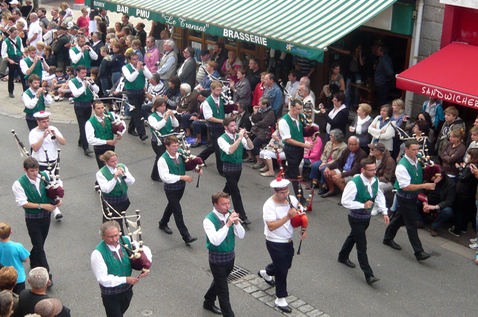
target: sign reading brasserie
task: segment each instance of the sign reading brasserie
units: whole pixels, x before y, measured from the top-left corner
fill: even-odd
[[[421,94],[438,99],[449,102],[464,106],[478,108],[478,99],[473,97],[464,95],[441,89],[428,87],[424,85],[421,89]]]

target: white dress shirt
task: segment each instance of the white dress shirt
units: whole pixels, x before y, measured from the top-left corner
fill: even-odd
[[[124,179],[120,176],[115,180],[113,177],[109,182],[100,170],[96,173],[96,179],[100,187],[101,191],[105,193],[109,193],[113,190],[116,185],[117,182],[121,184],[121,182],[125,182],[128,186],[134,184],[135,180],[135,179],[129,171],[127,167],[125,165],[125,169],[124,174],[126,177],[126,179]],[[107,165],[106,165],[110,172],[113,174],[116,172],[117,168],[115,167],[113,168]]]
[[[82,80],[78,77],[76,77],[77,79],[82,85],[80,88],[77,88],[75,84],[70,79],[68,82],[69,87],[71,91],[71,94],[76,98],[80,96],[82,94],[86,93],[86,82]],[[95,84],[90,85],[90,86],[96,94],[97,93],[99,92],[99,87]]]
[[[359,202],[354,200],[357,193],[357,189],[356,185],[353,181],[349,181],[346,186],[342,195],[341,204],[346,208],[352,210],[360,209],[364,209],[364,203]],[[378,206],[379,211],[384,215],[387,215],[387,211],[384,194],[379,187],[375,201],[375,205]],[[361,173],[360,176],[369,193],[372,198],[373,194],[372,185],[379,180],[374,177],[371,182]]]
[[[405,166],[401,164],[397,164],[396,168],[395,173],[400,189],[401,189],[405,188],[411,184],[411,175],[409,175],[408,171]],[[409,161],[412,166],[414,166],[418,174],[418,160],[414,161],[409,157],[405,154],[404,157]]]
[[[72,62],[74,64],[78,63],[83,56],[84,56],[84,52],[82,52],[82,48],[78,45],[74,46],[78,49],[79,53],[77,55],[73,49],[73,48],[69,50],[69,55]],[[91,50],[90,48],[89,53],[91,60],[97,60],[98,58],[98,56],[96,52],[92,49]]]
[[[203,114],[205,119],[207,120],[214,116],[211,108],[208,102],[204,100],[203,105]],[[215,96],[211,95],[211,96],[217,107],[219,107],[220,103],[220,97],[216,98]]]
[[[123,73],[126,80],[130,82],[134,82],[139,74],[139,73],[136,68],[135,69],[133,65],[131,65],[135,71],[131,72],[130,71],[126,65],[122,67],[122,73]],[[144,69],[143,70],[143,74],[146,79],[150,79],[152,76],[151,72],[149,70],[146,65],[143,65]],[[147,84],[147,80],[145,83],[145,88]]]
[[[22,95],[22,100],[26,108],[30,109],[34,109],[36,106],[39,100],[40,99],[35,96],[37,95],[37,91],[33,91],[30,87],[29,89],[32,93],[34,97],[35,98],[31,98],[24,92]],[[45,106],[50,105],[51,105],[53,100],[50,94],[44,94],[44,100]]]
[[[290,139],[291,138],[291,134],[289,125],[285,119],[281,119],[279,122],[279,130],[282,140]],[[300,124],[303,124],[299,121],[299,117],[296,119],[294,119],[291,115],[290,117],[295,125],[296,123],[297,128],[300,128]]]
[[[180,175],[171,174],[169,168],[169,167],[166,161],[163,157],[160,157],[157,164],[158,166],[158,170],[160,177],[163,181],[165,183],[169,184],[173,184],[179,181],[180,179]],[[166,151],[167,155],[169,155],[170,158],[174,160],[174,159],[179,160],[179,153],[175,153],[177,154],[175,156],[171,156],[168,151]]]
[[[207,236],[209,240],[213,245],[218,246],[222,243],[227,236],[229,229],[225,224],[226,224],[230,214],[224,215],[219,212],[214,208],[213,211],[216,216],[220,221],[225,222],[223,227],[216,231],[215,225],[207,217],[203,221],[203,226]],[[245,231],[240,222],[238,224],[234,224],[234,234],[240,239],[244,239]]]
[[[230,153],[230,148],[232,144],[229,144],[224,138],[220,137],[218,139],[218,144],[221,150],[225,152],[225,153],[229,155],[233,154],[234,153]],[[247,140],[246,138],[242,138],[241,142],[243,146],[246,150],[250,150],[252,149],[248,147]],[[237,140],[238,136],[238,134],[233,135],[227,132],[225,132],[228,137],[232,140],[233,140],[233,143]]]
[[[12,188],[12,190],[14,194],[16,203],[19,207],[23,206],[28,203],[28,199],[24,190],[22,186],[18,180],[17,180],[13,183]],[[40,188],[40,184],[41,180],[38,176],[35,180],[31,180],[27,175],[27,179],[31,182],[29,183],[34,184],[41,198]]]

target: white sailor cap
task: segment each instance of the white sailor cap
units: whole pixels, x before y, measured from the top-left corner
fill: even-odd
[[[287,188],[290,183],[290,181],[286,179],[283,179],[279,177],[277,179],[273,180],[270,184],[270,185],[272,188],[277,189]]]
[[[44,111],[39,111],[41,112],[37,112],[33,114],[34,117],[38,119],[44,118],[48,118],[51,114],[50,112]]]

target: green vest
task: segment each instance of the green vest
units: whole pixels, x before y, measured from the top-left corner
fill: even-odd
[[[84,93],[77,97],[74,97],[74,101],[77,102],[84,102],[91,101],[93,100],[93,96],[91,91],[87,86],[86,89]],[[78,79],[77,77],[76,77],[71,80],[78,89],[80,89],[83,85]]]
[[[169,117],[168,120],[163,128],[158,131],[163,135],[169,134],[173,132],[173,127],[171,121],[171,117]],[[164,119],[162,118],[155,112],[151,116],[155,118],[158,122]],[[153,129],[151,127],[151,133],[153,133]]]
[[[297,127],[297,126],[290,116],[289,113],[285,115],[284,114],[283,118],[287,123],[289,125],[291,137],[294,140],[300,142],[304,142],[303,130],[303,126],[300,122],[300,118],[301,114],[299,114],[299,127]],[[282,142],[285,144],[285,141]]]
[[[211,109],[213,114],[213,117],[219,119],[223,119],[225,118],[224,105],[223,100],[224,99],[220,98],[220,104],[219,109],[218,109],[216,104],[213,99],[212,96],[209,96],[206,100],[210,106]]]
[[[37,190],[35,185],[30,182],[26,174],[25,174],[18,179],[18,180],[24,190],[27,197],[28,202],[36,203],[41,204],[48,204],[51,202],[47,196],[46,185],[44,181],[40,181],[40,189],[41,197]],[[24,208],[25,212],[33,214],[41,213],[43,209],[32,209]],[[49,180],[48,175],[43,171],[39,173],[47,179],[45,180]]]
[[[132,271],[132,267],[130,261],[126,252],[122,246],[123,251],[123,255],[121,259],[121,262],[116,258],[114,253],[110,251],[103,239],[95,249],[99,251],[103,258],[107,267],[109,275],[120,276],[131,276]],[[127,238],[122,241],[131,249],[131,244]]]
[[[146,80],[144,75],[143,70],[140,70],[139,74],[133,82],[129,82],[125,77],[125,86],[126,90],[140,90],[144,89]],[[131,64],[127,64],[126,66],[132,74],[135,70]]]
[[[31,71],[30,75],[26,75],[24,77],[27,81],[31,74],[35,74],[39,76],[40,80],[42,80],[42,73],[43,69],[41,61],[38,61],[32,72]],[[33,64],[34,62],[28,57],[24,59],[23,58],[29,69]]]
[[[351,180],[355,183],[357,190],[357,192],[354,201],[355,201],[366,204],[364,203],[371,199],[373,201],[377,195],[379,187],[379,182],[377,177],[375,175],[375,181],[372,185],[372,187],[373,197],[371,197],[367,187],[363,182],[362,178],[358,175]],[[372,207],[372,209],[374,205],[373,203]]]
[[[221,156],[221,160],[224,162],[228,162],[232,164],[242,164],[243,146],[242,142],[240,142],[237,148],[233,153],[229,154],[225,153],[221,148],[220,150]],[[235,142],[225,133],[220,137],[225,140],[231,145]]]
[[[398,165],[404,165],[407,170],[407,171],[411,178],[411,184],[422,184],[423,180],[423,173],[422,168],[420,164],[417,164],[417,168],[411,164],[405,156],[399,161]],[[397,179],[394,185],[394,188],[401,192],[404,192],[399,186],[398,180]],[[412,191],[406,191],[409,193],[417,193],[421,191],[419,190],[411,192]]]
[[[226,237],[220,245],[218,246],[213,245],[209,240],[210,239],[206,236],[207,240],[206,244],[207,248],[208,249],[215,252],[230,252],[234,250],[235,246],[234,224],[232,224],[229,228],[228,233]],[[213,211],[207,215],[205,219],[209,219],[214,225],[217,232],[221,227],[221,223],[217,216],[215,215]],[[230,214],[233,211],[229,211]]]
[[[18,57],[19,57],[22,55],[21,50],[21,42],[22,44],[20,37],[17,36],[16,39],[16,44],[14,45],[10,40],[10,38],[5,39],[5,41],[7,44],[7,53],[9,58]]]
[[[185,165],[182,156],[178,156],[179,161],[179,164],[175,164],[177,163],[169,156],[167,150],[162,156],[165,160],[168,166],[170,174],[179,175],[181,176],[186,174],[185,171]],[[181,152],[183,152],[181,150],[177,150]]]
[[[40,111],[44,111],[45,109],[44,95],[42,93],[36,105],[33,109],[30,109],[25,107],[23,112],[24,112],[27,114],[33,115],[35,113]],[[32,99],[36,97],[36,94],[33,94],[32,90],[31,92],[31,87],[24,92],[26,94]]]
[[[127,194],[128,186],[125,181],[121,179],[120,183],[117,178],[116,184],[113,190],[109,193],[104,193],[103,191],[103,195],[108,196],[119,197]],[[109,182],[111,180],[114,178],[114,174],[111,173],[107,165],[104,165],[100,170],[101,172]],[[125,171],[126,169],[124,164],[123,164],[118,164],[118,166],[122,167]]]
[[[77,63],[73,63],[73,67],[76,69],[77,66],[82,65],[88,68],[91,66],[91,58],[89,52],[89,50],[85,50],[83,55]],[[76,46],[71,49],[76,53],[74,54],[78,54],[81,53],[81,49],[80,51]]]
[[[95,137],[104,140],[113,140],[114,136],[112,131],[112,127],[111,120],[105,115],[103,119],[104,127],[98,120],[95,115],[89,119],[89,120],[92,125],[94,129],[94,131]],[[109,113],[107,113],[111,116],[113,115]]]

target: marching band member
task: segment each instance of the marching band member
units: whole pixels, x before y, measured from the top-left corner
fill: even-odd
[[[42,56],[37,55],[37,48],[34,46],[28,46],[26,49],[28,56],[20,61],[20,68],[24,75],[25,80],[28,80],[30,75],[34,74],[38,75],[41,82],[42,78],[42,74],[43,70],[47,72],[49,71],[49,66],[45,60]]]
[[[49,112],[41,111],[33,115],[37,120],[38,126],[30,131],[29,136],[29,141],[32,151],[31,156],[37,160],[39,164],[39,170],[43,171],[47,170],[49,164],[56,164],[58,156],[58,145],[65,145],[66,141],[60,131],[55,127],[50,125]],[[64,217],[57,206],[53,212],[54,218],[58,220]]]
[[[102,101],[97,100],[93,102],[92,109],[93,107],[94,116],[87,121],[85,127],[85,131],[88,143],[93,145],[98,168],[102,168],[105,164],[100,158],[107,150],[114,151],[117,141],[121,140],[125,130],[118,132],[115,138],[112,128],[112,123],[113,115],[109,112],[105,112],[105,108]],[[122,122],[124,126],[126,126],[123,120]]]
[[[86,122],[90,119],[92,111],[91,105],[93,98],[93,92],[98,93],[100,88],[90,79],[86,77],[87,71],[86,66],[80,65],[76,68],[77,76],[69,81],[69,87],[73,96],[75,113],[77,118],[79,129],[79,137],[78,146],[82,147],[86,156],[88,156],[93,152],[89,149],[85,129]]]
[[[119,163],[115,152],[108,150],[99,158],[104,161],[106,165],[101,168],[96,174],[96,180],[101,190],[103,198],[113,207],[116,212],[120,213],[127,210],[130,204],[130,201],[127,194],[128,186],[134,184],[135,179],[124,164]],[[109,221],[104,214],[108,216],[108,212],[105,209],[103,217],[103,222]],[[112,217],[120,217],[122,214],[113,214]],[[115,219],[120,223],[122,223],[122,219]],[[109,210],[113,213],[115,211]]]
[[[164,135],[172,133],[174,129],[179,126],[179,122],[170,109],[166,110],[166,102],[163,98],[159,98],[155,100],[153,107],[152,114],[148,118],[148,122],[151,127],[151,131],[152,135],[151,143],[153,150],[156,154],[156,156],[151,175],[151,179],[154,181],[161,181],[158,170],[158,161],[165,152],[166,148],[164,144],[158,145],[158,140],[153,130],[157,130],[162,135]]]
[[[80,65],[84,66],[89,70],[91,66],[91,60],[97,60],[98,56],[96,52],[90,48],[90,46],[86,44],[86,38],[83,34],[77,37],[77,45],[70,49],[69,53],[70,59],[72,62],[72,66],[75,68]]]
[[[53,100],[51,96],[47,93],[43,87],[40,87],[41,83],[40,79],[37,75],[33,74],[29,77],[28,83],[29,81],[30,88],[25,91],[22,95],[22,100],[25,106],[24,110],[25,114],[25,118],[30,131],[31,130],[38,126],[36,118],[33,115],[34,113],[45,110],[45,105],[50,105]]]
[[[169,136],[163,141],[166,147],[166,151],[161,157],[158,162],[158,166],[159,174],[164,183],[164,190],[168,200],[168,204],[165,209],[162,218],[159,222],[159,229],[168,234],[172,234],[172,230],[167,226],[171,216],[173,214],[177,226],[184,241],[188,245],[198,239],[190,235],[188,230],[184,223],[180,201],[184,193],[186,182],[190,183],[193,179],[192,177],[186,174],[185,162],[182,156],[178,153],[179,147],[179,140],[174,136]],[[202,169],[196,168],[196,172],[200,175],[202,175]]]
[[[61,206],[62,202],[60,199],[56,205],[51,204],[46,191],[46,183],[39,177],[43,177],[47,182],[49,179],[47,173],[43,172],[39,172],[39,163],[34,157],[29,157],[24,160],[23,165],[25,174],[15,181],[12,188],[17,205],[24,208],[25,212],[25,219],[28,232],[31,239],[32,247],[30,258],[31,262],[31,268],[40,267],[44,267],[50,272],[50,270],[44,249],[45,242],[48,235],[51,219],[51,212],[57,207]],[[50,282],[53,276],[50,273]],[[50,286],[54,284],[51,282]]]

